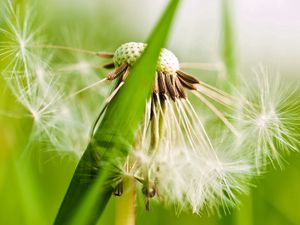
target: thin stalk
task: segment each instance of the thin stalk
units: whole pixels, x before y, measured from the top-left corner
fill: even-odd
[[[157,99],[153,99],[153,108],[158,108],[161,110],[156,111],[153,115],[151,126],[151,142],[150,147],[151,151],[155,151],[159,145],[160,144],[159,142],[164,133],[164,127],[163,129],[164,122],[164,118],[165,106],[163,102],[160,102],[159,97],[160,96],[156,96]],[[155,104],[156,106],[156,107],[154,106]]]
[[[222,43],[222,55],[226,74],[227,88],[229,92],[232,84],[233,86],[236,82],[236,65],[235,48],[234,33],[232,15],[232,0],[223,0],[222,3],[222,28],[223,32]]]
[[[103,58],[111,58],[113,57],[113,53],[109,52],[99,51],[94,51],[78,48],[71,47],[67,46],[60,45],[44,44],[36,44],[38,45],[29,46],[27,47],[34,48],[38,48],[51,49],[55,49],[60,50],[73,52],[86,54],[89,55],[97,56]]]
[[[123,192],[121,196],[116,198],[116,208],[115,221],[115,225],[133,225],[135,224],[136,204],[136,181],[134,177],[128,176],[123,178]]]
[[[88,54],[93,55],[97,55],[98,52],[94,51],[92,51],[84,49],[77,48],[65,46],[60,45],[44,44],[41,44],[37,45],[29,46],[32,48],[40,48],[57,49],[62,50],[75,52],[80,53]]]

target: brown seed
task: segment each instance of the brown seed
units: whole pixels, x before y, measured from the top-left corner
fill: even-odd
[[[179,79],[176,77],[175,80],[176,88],[178,92],[180,98],[186,98],[186,94],[182,85]]]
[[[113,71],[109,73],[108,72],[107,79],[108,80],[113,80],[121,74],[127,69],[128,65],[126,64],[122,64],[122,65]]]
[[[195,84],[188,82],[183,79],[179,76],[180,77],[178,77],[181,84],[183,86],[191,90],[196,90]]]
[[[176,91],[175,82],[173,82],[172,77],[172,75],[167,75],[165,76],[166,86],[169,92],[170,97],[175,101],[175,100],[178,96],[178,92],[177,94]]]
[[[158,81],[159,93],[163,94],[163,95],[167,94],[167,88],[165,82],[165,75],[163,73],[159,72],[158,73]]]
[[[192,84],[196,84],[199,83],[199,80],[191,75],[187,74],[182,71],[179,70],[177,71],[176,72],[180,79],[181,79],[187,82]]]
[[[103,58],[113,58],[114,54],[110,52],[98,52],[97,51],[96,56]]]
[[[113,69],[115,67],[114,63],[106,63],[108,64],[104,64],[102,67],[106,69]]]

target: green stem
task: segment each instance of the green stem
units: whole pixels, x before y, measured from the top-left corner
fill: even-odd
[[[164,126],[164,119],[163,121],[164,116],[165,115],[163,115],[166,109],[165,108],[165,104],[162,100],[161,104],[160,102],[161,106],[159,106],[159,104],[156,99],[153,99],[152,106],[154,110],[157,109],[162,108],[162,112],[159,110],[156,111],[156,114],[153,115],[151,126],[151,140],[150,147],[151,151],[155,151],[159,145],[161,143],[159,143],[161,139],[160,137],[162,137],[164,133],[163,124]]]
[[[222,43],[222,53],[223,61],[225,66],[226,74],[227,91],[230,91],[232,84],[233,86],[236,82],[236,66],[235,47],[234,32],[232,16],[232,0],[223,0],[222,3],[222,28],[223,32]]]
[[[121,196],[117,197],[116,204],[116,208],[115,225],[134,225],[135,223],[136,200],[136,179],[135,181],[134,177],[131,177],[127,176],[129,177],[124,177],[123,182],[123,192]]]

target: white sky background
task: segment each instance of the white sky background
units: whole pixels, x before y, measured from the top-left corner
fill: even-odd
[[[232,10],[233,14],[238,61],[243,67],[248,68],[256,65],[260,63],[268,65],[276,70],[284,72],[289,71],[295,75],[295,71],[300,71],[300,0],[232,0],[233,6]],[[181,54],[185,59],[189,59],[188,54],[185,49],[189,49],[193,56],[191,60],[201,59],[214,61],[218,56],[220,44],[219,40],[221,36],[220,25],[221,16],[220,9],[220,4],[221,0],[185,0],[180,11],[174,35],[171,42],[172,47],[179,49]]]
[[[292,70],[300,72],[300,0],[258,0],[254,1],[246,0],[236,0],[235,15],[237,22],[236,33],[237,31],[239,46],[239,52],[244,62],[252,64],[256,62],[269,63],[277,66],[279,70],[285,71]],[[300,77],[300,73],[296,75]]]

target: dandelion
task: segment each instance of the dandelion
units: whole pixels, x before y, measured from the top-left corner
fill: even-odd
[[[282,80],[278,74],[271,73],[266,67],[261,66],[254,71],[254,80],[247,80],[239,93],[240,99],[236,105],[236,113],[234,118],[238,129],[241,135],[237,143],[238,148],[244,145],[246,149],[253,153],[252,156],[255,162],[255,165],[258,171],[270,162],[274,166],[278,165],[282,168],[282,163],[284,159],[283,155],[292,151],[298,151],[297,144],[299,140],[298,132],[296,131],[296,127],[299,122],[299,114],[297,113],[299,109],[299,102],[297,97],[293,98],[297,93],[298,90],[296,86],[288,85]]]
[[[162,49],[157,63],[156,74],[153,86],[153,92],[146,105],[144,122],[132,153],[128,156],[127,163],[119,167],[123,174],[118,181],[117,190],[121,190],[122,180],[129,176],[136,178],[142,185],[142,191],[146,199],[146,208],[149,209],[149,199],[157,196],[164,201],[175,203],[179,210],[189,206],[197,214],[206,207],[215,210],[219,204],[226,206],[234,204],[236,198],[233,190],[243,192],[247,191],[244,184],[245,179],[251,172],[251,166],[244,160],[233,161],[229,156],[225,157],[215,149],[205,129],[205,125],[188,98],[187,91],[191,92],[219,117],[231,132],[236,134],[236,130],[225,116],[209,99],[230,107],[232,103],[231,96],[215,88],[180,70],[180,65],[175,55],[167,49]],[[106,80],[117,80],[116,87],[107,100],[108,104],[125,83],[131,68],[141,55],[146,47],[144,43],[129,42],[120,46],[112,56],[113,62],[108,67],[116,66],[115,70],[107,74]]]
[[[137,143],[124,165],[119,167],[123,174],[123,179],[130,176],[138,180],[142,185],[142,191],[146,199],[146,208],[149,209],[149,199],[156,196],[167,203],[171,202],[177,205],[179,211],[187,207],[192,208],[193,212],[198,213],[206,209],[210,211],[216,211],[221,204],[225,209],[238,203],[236,194],[246,192],[249,185],[248,179],[255,175],[252,164],[260,172],[262,166],[267,160],[280,162],[279,148],[296,150],[297,138],[293,136],[293,124],[298,121],[295,105],[287,101],[285,93],[278,94],[277,89],[270,89],[269,78],[264,73],[262,82],[256,82],[260,85],[254,92],[252,84],[250,93],[246,90],[242,90],[243,99],[228,94],[199,80],[195,77],[180,70],[180,65],[175,55],[167,49],[162,49],[158,60],[152,94],[146,105],[145,119],[138,138]],[[112,80],[117,79],[117,84],[115,89],[108,98],[107,103],[116,95],[130,74],[130,69],[138,59],[146,47],[146,44],[131,42],[123,45],[117,49],[112,57],[114,62],[108,66],[114,65],[116,69],[108,74],[106,80]],[[216,148],[206,132],[205,125],[199,113],[194,108],[187,95],[188,91],[195,96],[205,105],[224,123],[231,135],[226,134],[226,138],[234,137],[231,144],[222,143],[223,150]],[[213,102],[217,102],[226,107],[241,109],[237,117],[233,117],[234,123],[230,122],[222,111],[217,108]],[[117,189],[122,183],[122,175],[117,183]],[[275,87],[278,83],[274,82],[272,87]],[[225,151],[226,147],[231,149]]]

